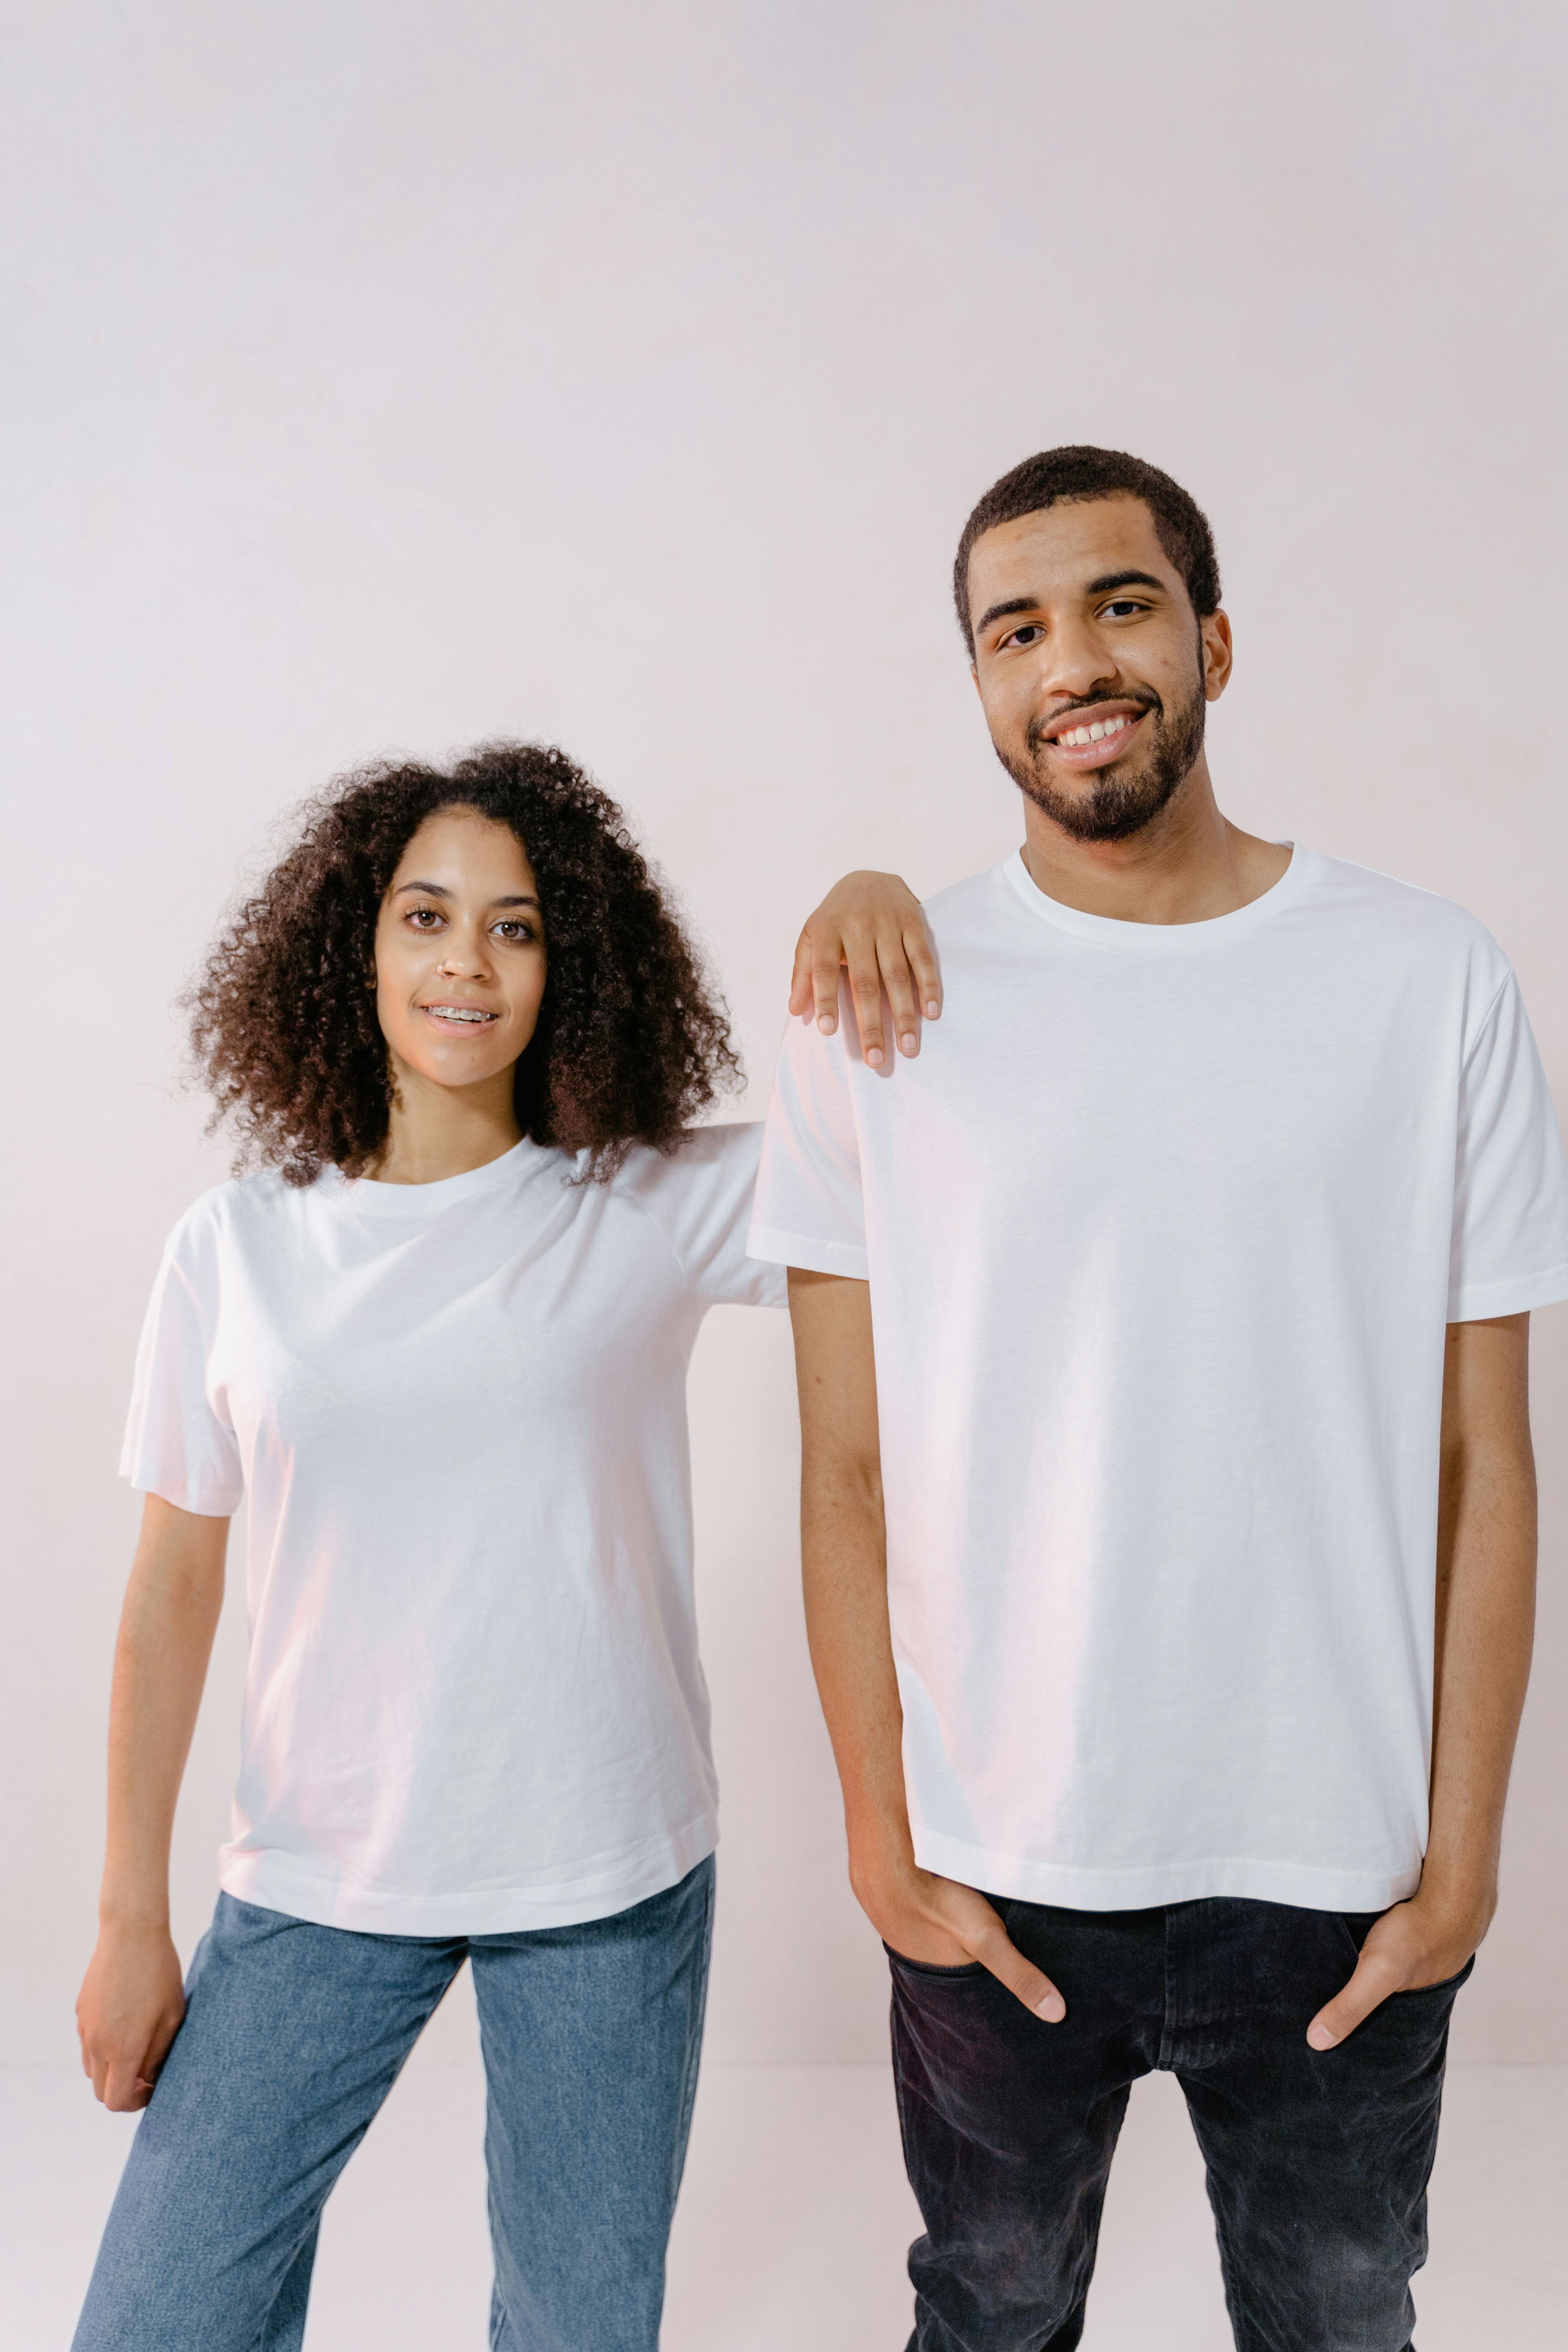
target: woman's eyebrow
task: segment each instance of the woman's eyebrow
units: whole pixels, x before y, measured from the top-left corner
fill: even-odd
[[[454,894],[445,887],[426,880],[412,879],[397,887],[395,896],[416,892],[449,900]],[[542,911],[538,897],[529,894],[517,894],[499,897],[489,903],[492,908],[530,907]]]

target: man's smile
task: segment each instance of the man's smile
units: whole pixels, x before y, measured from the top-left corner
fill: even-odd
[[[1142,720],[1149,715],[1147,706],[1123,699],[1110,700],[1068,711],[1042,728],[1030,730],[1037,744],[1048,744],[1063,763],[1076,770],[1094,769],[1108,765],[1130,749]]]

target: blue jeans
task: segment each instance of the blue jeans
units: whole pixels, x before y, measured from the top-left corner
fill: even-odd
[[[1304,2041],[1307,2023],[1349,1977],[1375,1914],[1343,1915],[1243,1899],[1203,1900],[1118,1914],[1080,1912],[991,1896],[1014,1942],[1060,1987],[1068,2007],[1065,2024],[1043,2024],[982,1968],[933,1969],[891,1954],[894,2068],[909,2173],[927,2229],[910,2252],[918,2321],[908,2352],[1068,2352],[1080,2343],[1106,2182],[1132,2080],[1160,2067],[1179,2079],[1205,2163],[1234,2338],[1241,2352],[1411,2352],[1411,2276],[1426,2255],[1426,2189],[1435,2151],[1450,2008],[1469,1967],[1444,1985],[1393,1996],[1335,2050],[1318,2054]]]
[[[680,2179],[696,2084],[711,1932],[714,1866],[709,1857],[676,1886],[614,1916],[559,1928],[466,1937],[396,1937],[321,1927],[223,1896],[189,1972],[186,2015],[132,2144],[74,2341],[74,2352],[299,2352],[322,2207],[425,2025],[467,1958],[472,1966],[489,2095],[486,2145],[495,2279],[489,2341],[495,2352],[657,2352],[668,2237]]]

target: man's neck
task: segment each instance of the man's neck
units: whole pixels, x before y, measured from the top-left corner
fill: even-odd
[[[1137,833],[1123,839],[1085,842],[1073,838],[1026,796],[1024,861],[1031,878],[1044,894],[1064,905],[1097,916],[1131,922],[1184,925],[1237,911],[1273,887],[1290,864],[1290,847],[1248,835],[1226,819],[1216,806],[1205,761],[1202,757],[1163,811]]]

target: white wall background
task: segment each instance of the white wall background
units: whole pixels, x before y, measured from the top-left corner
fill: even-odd
[[[0,1651],[0,2060],[68,2057],[75,1988],[93,1937],[108,1659],[136,1512],[112,1475],[135,1328],[166,1226],[226,1163],[171,1082],[180,1045],[168,1001],[279,812],[340,766],[393,746],[437,755],[498,730],[559,738],[623,798],[713,950],[763,1103],[795,928],[846,864],[895,865],[928,891],[1005,853],[1019,832],[1012,793],[986,746],[945,598],[952,543],[979,489],[1027,450],[1077,437],[1135,448],[1187,482],[1215,520],[1238,646],[1237,681],[1212,723],[1212,761],[1231,814],[1464,898],[1520,967],[1560,1100],[1568,1103],[1567,826],[1562,784],[1564,14],[1559,6],[1118,1],[997,11],[846,0],[549,8],[484,0],[10,2],[0,148],[6,450],[5,774],[5,1600]],[[809,1684],[795,1588],[793,1390],[783,1320],[727,1313],[710,1328],[694,1374],[705,1641],[728,1812],[710,2049],[719,2057],[865,2057],[882,2041],[880,1958],[843,1887],[837,1795]],[[1505,1906],[1458,2027],[1468,2056],[1568,2057],[1561,1990],[1568,1485],[1561,1460],[1568,1338],[1561,1309],[1536,1336],[1545,1517],[1543,1640],[1511,1817]],[[209,1909],[231,1766],[243,1627],[226,1619],[178,1829],[176,1926],[187,1949]]]

